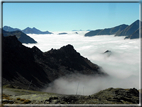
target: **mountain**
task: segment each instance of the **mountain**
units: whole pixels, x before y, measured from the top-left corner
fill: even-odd
[[[115,36],[126,36],[125,39],[129,39],[127,38],[131,39],[135,39],[139,38],[139,26],[140,20],[136,20],[136,21],[131,24],[132,25],[127,25],[123,24],[112,28],[100,29],[91,31],[85,34],[85,36],[89,36],[90,38],[90,36],[101,35],[112,35],[113,34],[114,35],[115,33]],[[142,21],[141,24],[142,26]]]
[[[128,26],[129,25],[121,24],[123,25],[115,26],[117,27],[103,29],[93,30],[85,34],[85,36],[89,36],[102,35],[112,35],[118,33],[116,32],[120,32]]]
[[[25,44],[30,43],[37,43],[34,39],[30,37],[21,31],[15,31],[9,32],[2,30],[3,34],[3,36],[6,36],[4,37],[9,36],[14,36],[15,35],[21,43],[27,43]]]
[[[43,32],[39,30],[34,27],[32,28],[28,27],[23,30],[21,31],[27,34],[52,34],[52,33],[47,31]]]
[[[16,31],[19,30],[17,31],[22,31],[23,33],[30,34],[52,34],[52,33],[48,31],[43,31],[45,32],[38,30],[40,29],[38,29],[34,27],[32,28],[28,27],[23,30],[21,30],[17,28],[13,28],[9,26],[4,26],[3,29],[4,30],[8,32]]]
[[[35,90],[39,90],[47,86],[56,79],[62,76],[77,73],[89,75],[108,76],[106,73],[104,73],[98,65],[94,64],[86,58],[82,56],[76,51],[72,45],[68,45],[64,46],[59,49],[52,49],[46,52],[43,52],[35,46],[31,48],[26,47],[20,42],[18,40],[15,36],[8,36],[6,37],[2,36],[2,84],[5,85],[9,84],[17,88],[28,89]]]
[[[62,33],[58,33],[58,35],[68,34],[64,32]]]
[[[4,30],[8,32],[17,31],[21,31],[21,30],[17,28],[13,28],[9,26],[4,26],[3,29]]]
[[[120,32],[116,33],[115,36],[127,36],[132,35],[135,31],[139,29],[139,22],[141,21],[137,20],[136,21],[132,23],[132,24],[128,26]]]
[[[139,38],[139,30],[138,28],[134,33],[130,35],[125,37],[124,39],[135,39]],[[140,35],[142,35],[142,32],[141,33]],[[142,27],[141,30],[142,31]],[[142,37],[142,36],[141,36],[141,37]]]

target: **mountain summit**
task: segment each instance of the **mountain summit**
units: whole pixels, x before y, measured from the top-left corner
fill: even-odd
[[[28,27],[23,30],[21,31],[27,34],[52,34],[52,33],[47,31],[43,32],[34,27],[32,28]]]

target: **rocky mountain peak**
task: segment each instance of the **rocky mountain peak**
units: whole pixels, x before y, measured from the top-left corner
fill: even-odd
[[[15,36],[10,36],[6,37],[3,37],[2,46],[2,69],[3,73],[2,74],[3,81],[3,85],[10,84],[14,86],[19,86],[20,88],[27,89],[32,80],[32,83],[29,88],[30,89],[34,90],[38,90],[38,88],[42,88],[46,86],[51,82],[60,77],[71,74],[76,73],[89,75],[93,75],[108,76],[107,74],[100,70],[98,69],[100,68],[98,65],[94,64],[86,58],[82,56],[75,50],[73,46],[69,44],[60,48],[61,49],[51,49],[50,51],[44,52],[43,52],[35,46],[31,48],[26,47],[22,45]]]

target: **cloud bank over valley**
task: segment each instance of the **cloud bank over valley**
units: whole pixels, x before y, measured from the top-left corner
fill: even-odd
[[[69,44],[73,45],[76,51],[80,53],[83,56],[87,58],[92,62],[100,66],[104,71],[110,75],[109,77],[95,77],[91,75],[85,76],[87,75],[77,74],[69,75],[60,78],[51,83],[50,86],[43,90],[43,91],[54,92],[64,94],[74,94],[89,95],[99,91],[110,87],[119,88],[131,88],[135,87],[135,88],[139,89],[140,69],[140,39],[129,40],[131,39],[124,40],[125,36],[119,37],[114,37],[114,35],[105,35],[89,37],[85,37],[84,34],[88,31],[78,31],[78,33],[74,32],[76,31],[73,31],[69,32],[65,32],[68,34],[58,35],[58,34],[63,32],[53,32],[53,34],[27,34],[39,43],[35,44],[24,44],[25,46],[30,47],[36,46],[41,50],[44,52],[48,51],[52,49],[58,49],[63,46]],[[111,51],[107,53],[103,53],[108,50]]]

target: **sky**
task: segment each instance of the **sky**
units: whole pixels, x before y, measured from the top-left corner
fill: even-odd
[[[41,30],[42,31],[63,31],[82,30],[91,30],[102,29],[117,26],[121,24],[127,24],[129,25],[138,19],[139,19],[139,12],[140,4],[138,3],[35,3],[37,2],[31,3],[9,3],[5,2],[4,4],[3,2],[3,26],[9,26],[14,28],[18,28],[22,30],[26,28],[26,27],[30,27],[32,28],[34,27]]]

